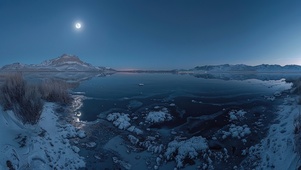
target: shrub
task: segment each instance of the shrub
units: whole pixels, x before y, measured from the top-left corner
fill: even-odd
[[[0,102],[4,110],[13,110],[17,118],[19,118],[24,124],[28,123],[31,124],[35,124],[39,121],[43,108],[43,99],[50,102],[54,102],[62,104],[70,104],[72,100],[71,96],[68,93],[68,86],[66,82],[55,80],[45,80],[40,86],[28,85],[24,79],[21,73],[12,74],[8,75],[4,83],[0,89]]]
[[[43,107],[43,102],[41,98],[40,92],[38,90],[36,86],[31,86],[27,85],[26,81],[23,79],[22,74],[19,73],[15,74],[8,75],[4,83],[1,88],[1,96],[0,100],[4,110],[13,110],[17,118],[18,118],[25,124],[27,123],[32,124],[36,124],[39,120]]]
[[[21,102],[15,104],[13,108],[13,111],[18,114],[15,115],[24,123],[35,124],[39,121],[43,108],[43,104],[44,104],[41,98],[41,95],[37,87],[35,86],[26,86],[25,94],[24,95],[21,99]]]
[[[15,74],[7,75],[7,76],[4,83],[1,88],[1,103],[4,109],[5,110],[9,110],[13,109],[13,103],[17,103],[21,102],[21,97],[24,96],[26,83],[23,78],[21,73],[17,73]]]
[[[59,80],[50,79],[48,80],[43,81],[40,87],[40,91],[43,99],[50,102],[54,102],[62,104],[70,104],[72,100],[71,96],[68,93],[68,87],[67,83],[64,82]]]

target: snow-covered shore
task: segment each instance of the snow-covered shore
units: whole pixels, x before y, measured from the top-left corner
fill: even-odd
[[[247,167],[258,169],[275,169],[279,170],[290,169],[298,169],[300,165],[300,157],[297,153],[295,148],[295,144],[294,137],[295,137],[294,130],[294,122],[295,118],[299,115],[299,106],[297,102],[296,98],[287,96],[284,100],[284,103],[278,107],[277,117],[274,124],[270,126],[268,134],[261,142],[243,151],[242,155],[246,154],[248,155],[247,159],[243,162],[241,166],[242,168]]]
[[[58,123],[58,116],[56,116],[54,111],[55,105],[51,103],[46,103],[43,110],[40,120],[37,125],[24,125],[17,120],[11,111],[0,111],[0,132],[1,136],[0,145],[0,149],[1,153],[0,158],[0,169],[6,169],[11,165],[15,169],[77,169],[85,166],[84,158],[78,155],[79,148],[71,145],[68,139],[70,137],[83,137],[82,131],[74,128],[72,125],[68,124],[62,125]]]

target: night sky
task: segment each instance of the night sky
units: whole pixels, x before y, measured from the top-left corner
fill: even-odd
[[[198,65],[217,64],[246,64],[251,65],[264,64],[301,64],[301,1],[283,0],[175,0],[99,0],[95,1],[85,0],[79,1],[39,0],[0,0],[0,55],[1,59],[0,66],[16,62],[31,64],[37,64],[47,59],[55,58],[65,53],[79,56],[82,60],[97,66],[105,66],[120,69],[155,69],[192,68]],[[83,26],[79,29],[75,28],[75,22],[80,22]]]

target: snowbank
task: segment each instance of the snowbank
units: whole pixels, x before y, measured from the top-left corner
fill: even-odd
[[[6,162],[10,161],[14,169],[71,169],[77,169],[85,166],[84,158],[78,155],[79,150],[74,148],[69,142],[68,138],[75,135],[74,134],[76,130],[68,125],[69,126],[63,126],[58,123],[58,118],[54,113],[54,104],[46,103],[38,125],[24,125],[19,122],[10,111],[6,112],[0,111],[0,131],[1,135],[0,146],[1,153],[0,158],[0,169],[7,169]]]
[[[294,143],[294,121],[295,117],[299,114],[299,106],[294,98],[289,97],[285,99],[284,104],[278,107],[279,111],[277,112],[278,116],[274,124],[270,126],[269,132],[267,137],[263,139],[260,143],[247,149],[243,151],[242,155],[248,155],[247,159],[244,161],[243,165],[251,165],[252,168],[259,169],[298,169],[298,166],[300,166],[300,156],[296,153]]]

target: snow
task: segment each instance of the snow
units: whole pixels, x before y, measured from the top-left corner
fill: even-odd
[[[82,139],[83,138],[87,137],[86,136],[85,132],[83,130],[79,130],[77,133],[77,136]]]
[[[148,136],[147,136],[146,140],[142,142],[139,142],[138,145],[142,147],[146,148],[147,151],[154,153],[161,153],[164,149],[165,148],[163,144],[159,144],[157,141],[156,137]]]
[[[247,112],[243,110],[232,110],[229,112],[230,120],[231,121],[238,120],[244,117],[244,116]]]
[[[112,159],[115,164],[119,164],[123,167],[128,170],[130,170],[132,166],[128,163],[124,161],[118,159],[117,157],[113,157]]]
[[[242,64],[233,65],[226,64],[222,65],[208,65],[195,67],[194,71],[202,71],[211,73],[232,72],[250,72],[255,73],[253,72],[262,73],[269,73],[273,72],[277,73],[286,72],[299,72],[301,71],[301,67],[297,65],[287,65],[283,66],[277,65],[271,65],[263,64],[255,66],[251,66]]]
[[[173,158],[173,156],[175,160],[178,168],[179,167],[180,168],[184,166],[183,163],[184,159],[188,157],[188,158],[192,159],[196,158],[199,154],[199,153],[208,149],[208,145],[206,139],[200,136],[196,136],[198,137],[193,137],[187,140],[181,141],[174,140],[169,143],[165,153],[164,155],[166,156],[167,160],[169,160]],[[174,156],[176,154],[175,158]]]
[[[260,143],[250,147],[244,150],[242,154],[248,155],[247,159],[243,162],[246,164],[252,164],[257,169],[297,169],[300,164],[299,160],[300,158],[295,149],[294,138],[294,121],[295,117],[299,115],[299,107],[296,103],[297,100],[291,97],[287,97],[282,105],[278,106],[279,110],[277,113],[278,116],[276,120],[277,123],[270,126],[268,135]]]
[[[232,136],[230,137],[240,139],[242,138],[250,134],[251,134],[251,130],[250,129],[247,125],[240,126],[234,125],[236,124],[231,124],[229,130],[230,131],[222,131],[223,135],[222,138],[224,139],[228,137],[228,136]]]
[[[107,116],[107,120],[113,122],[114,126],[118,127],[120,129],[124,130],[130,127],[131,126],[130,121],[132,119],[130,119],[128,114],[120,113],[111,113]]]
[[[0,111],[0,131],[1,135],[0,146],[1,153],[0,158],[0,169],[7,169],[6,164],[7,160],[11,161],[14,169],[77,169],[85,167],[84,158],[78,155],[79,149],[76,147],[71,145],[68,139],[70,136],[74,136],[74,129],[69,126],[63,126],[58,123],[58,118],[55,114],[54,109],[54,104],[46,103],[40,119],[37,125],[24,125],[16,119],[11,111]]]
[[[86,143],[86,147],[88,148],[92,148],[96,147],[97,144],[94,142],[88,142],[90,143]]]
[[[152,123],[159,123],[161,122],[168,121],[172,120],[172,116],[170,115],[166,109],[162,109],[161,111],[152,111],[148,113],[145,120]]]
[[[139,141],[139,139],[132,135],[128,135],[128,138],[132,144],[136,145]]]
[[[133,132],[138,135],[142,135],[143,133],[143,131],[138,128],[134,126],[130,126],[127,130],[131,132]]]

